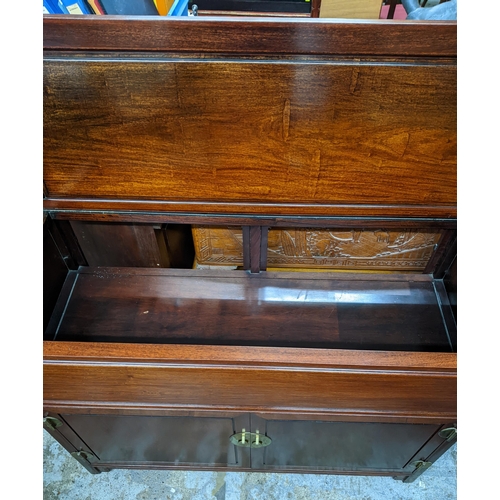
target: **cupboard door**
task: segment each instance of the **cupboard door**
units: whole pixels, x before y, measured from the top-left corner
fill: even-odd
[[[81,440],[95,457],[93,465],[98,468],[145,467],[149,466],[175,468],[223,468],[227,467],[236,468],[249,466],[249,452],[238,448],[230,443],[230,437],[237,427],[249,427],[249,417],[217,417],[165,416],[62,415],[64,421]]]
[[[271,469],[335,471],[370,473],[371,471],[388,475],[408,474],[414,470],[413,457],[420,452],[428,440],[439,431],[441,425],[431,424],[407,424],[282,420],[265,419],[251,415],[252,432],[257,430],[271,439],[271,443],[265,447],[251,450],[251,458],[252,468],[261,469]]]

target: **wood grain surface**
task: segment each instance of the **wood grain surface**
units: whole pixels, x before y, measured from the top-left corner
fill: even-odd
[[[354,21],[348,20],[274,19],[253,18],[146,18],[110,16],[43,16],[43,46],[45,50],[83,50],[162,51],[174,53],[229,54],[249,55],[266,54],[275,56],[288,55],[354,55],[429,57],[457,57],[457,22],[441,21],[390,21],[384,20]]]
[[[230,346],[162,345],[86,342],[44,342],[44,360],[57,363],[57,361],[106,363],[110,362],[137,363],[168,363],[177,364],[181,362],[187,366],[204,365],[234,365],[249,363],[253,366],[278,366],[291,369],[295,367],[304,367],[348,369],[389,370],[416,372],[439,372],[451,374],[456,372],[456,354],[446,353],[431,353],[382,351],[333,350],[313,349]]]
[[[253,271],[262,269],[262,227],[320,227],[360,229],[453,229],[456,224],[457,135],[456,130],[456,22],[339,21],[303,19],[227,18],[172,19],[101,16],[48,16],[44,18],[44,207],[58,225],[64,247],[76,249],[78,244],[68,221],[244,225],[248,235],[247,258]],[[70,273],[50,322],[57,339],[44,342],[43,409],[82,427],[82,440],[91,440],[134,428],[117,422],[123,418],[185,417],[234,418],[212,432],[221,443],[240,417],[265,420],[276,434],[300,431],[322,438],[326,422],[339,422],[355,438],[357,430],[344,422],[364,423],[369,439],[380,438],[381,461],[369,463],[368,474],[390,474],[384,467],[406,467],[414,448],[429,456],[442,448],[442,439],[435,443],[436,430],[457,418],[457,356],[449,350],[447,325],[455,322],[444,284],[435,290],[432,275],[377,275],[342,274],[334,279],[326,273],[259,273],[195,271],[116,267],[112,269],[83,269]],[[166,458],[151,448],[151,456],[138,466],[145,441],[138,438],[130,456],[115,454],[112,447],[120,443],[115,434],[102,452],[130,467],[150,467]],[[290,449],[298,457],[294,465],[278,452],[271,457],[274,467],[338,467],[332,456],[303,464],[297,455],[301,436]],[[374,423],[428,424],[409,431],[378,433]],[[433,264],[447,271],[453,247],[450,237]],[[205,460],[221,468],[234,457],[208,450]],[[356,441],[357,459],[343,461],[354,468],[371,453]],[[153,441],[164,434],[164,421],[158,425],[142,436]],[[310,345],[315,339],[330,344],[323,349]],[[109,418],[115,419],[111,434],[105,429]],[[322,455],[322,447],[326,440],[310,453]],[[392,449],[403,457],[393,462]],[[96,432],[94,416],[103,424]]]
[[[391,205],[420,205],[446,208],[456,204],[456,68],[451,66],[413,65],[393,63],[389,65],[349,63],[296,64],[257,62],[120,61],[67,59],[45,61],[44,68],[44,179],[49,197],[59,197],[220,202]]]
[[[274,411],[280,413],[316,413],[370,419],[447,422],[456,418],[456,354],[423,353],[396,353],[322,352],[315,358],[317,351],[306,349],[300,351],[272,348],[228,348],[181,346],[110,345],[90,343],[44,342],[44,406],[49,412],[51,408],[63,409],[67,412],[95,411],[113,413],[125,410],[133,410],[138,413],[165,409],[204,410]]]
[[[214,345],[255,345],[389,350],[447,352],[451,351],[432,282],[413,282],[410,274],[407,281],[376,280],[368,281],[336,280],[334,274],[328,279],[304,279],[299,272],[286,277],[260,276],[258,280],[248,274],[221,277],[216,273],[203,277],[193,276],[189,269],[182,276],[170,275],[166,272],[161,275],[125,269],[99,267],[80,273],[64,308],[55,337],[58,341],[82,341],[209,344]]]

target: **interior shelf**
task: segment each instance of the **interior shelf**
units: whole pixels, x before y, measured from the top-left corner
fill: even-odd
[[[447,325],[435,283],[429,275],[389,275],[338,273],[309,273],[267,272],[256,275],[243,271],[217,271],[129,268],[81,267],[69,273],[44,336],[46,340],[69,341],[158,343],[328,348],[405,351],[452,352],[451,331],[454,325]]]

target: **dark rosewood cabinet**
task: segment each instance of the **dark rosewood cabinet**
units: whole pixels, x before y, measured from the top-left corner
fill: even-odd
[[[118,468],[308,472],[381,475],[412,482],[456,441],[456,319],[457,315],[456,202],[456,23],[207,17],[183,19],[106,16],[44,16],[44,427],[92,474]],[[217,265],[198,265],[202,257]]]
[[[233,469],[237,470],[305,472],[312,471],[344,473],[399,475],[410,475],[418,464],[446,442],[439,433],[449,428],[434,424],[379,423],[305,420],[285,420],[259,416],[255,414],[224,415],[215,416],[193,416],[189,415],[169,416],[88,415],[70,414],[46,418],[45,427],[57,440],[68,443],[70,452],[92,471],[118,467],[141,468]],[[53,428],[52,423],[60,422],[59,428]],[[247,446],[243,441],[243,432]]]

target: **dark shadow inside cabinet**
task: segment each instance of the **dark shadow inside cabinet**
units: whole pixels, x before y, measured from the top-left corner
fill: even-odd
[[[81,249],[86,261],[90,267],[104,267],[181,268],[191,268],[194,256],[193,242],[189,226],[178,224],[147,224],[69,221],[70,225],[78,244]]]
[[[44,227],[44,340],[95,342],[255,346],[430,352],[454,352],[456,348],[456,313],[448,297],[452,274],[447,270],[445,283],[427,270],[446,241],[447,231],[311,229],[271,229],[267,235],[268,269],[256,274],[244,269],[242,227],[203,227],[186,224],[123,223],[53,220],[48,217]],[[218,250],[224,237],[232,238],[234,248],[229,244],[225,255]]]

